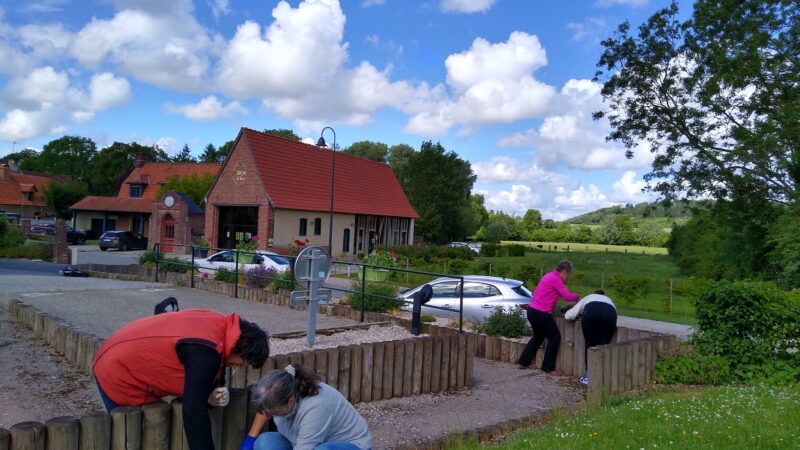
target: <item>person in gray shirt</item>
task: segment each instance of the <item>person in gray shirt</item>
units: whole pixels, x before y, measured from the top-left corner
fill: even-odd
[[[262,377],[254,388],[251,402],[258,412],[249,432],[241,446],[241,450],[371,450],[371,436],[366,422],[343,395],[336,389],[322,382],[316,374],[297,365],[289,365],[283,370],[273,370]],[[278,432],[260,432],[271,416]]]

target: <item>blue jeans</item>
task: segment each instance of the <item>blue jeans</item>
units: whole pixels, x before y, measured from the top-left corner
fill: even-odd
[[[254,450],[292,450],[292,444],[284,436],[277,432],[267,432],[259,435],[254,445]],[[360,450],[357,446],[353,444],[345,442],[327,442],[315,447],[315,450]]]
[[[106,408],[109,413],[114,409],[118,407],[120,405],[115,404],[106,394],[103,390],[98,381],[97,384],[98,390],[102,400]]]

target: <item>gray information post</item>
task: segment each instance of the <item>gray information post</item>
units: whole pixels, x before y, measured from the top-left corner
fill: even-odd
[[[331,290],[322,288],[330,273],[331,259],[327,252],[319,246],[310,246],[302,250],[295,262],[294,266],[295,280],[307,290],[291,291],[291,306],[307,306],[308,313],[307,336],[307,346],[313,347],[315,340],[316,319],[317,307],[320,301],[327,302],[331,299]]]

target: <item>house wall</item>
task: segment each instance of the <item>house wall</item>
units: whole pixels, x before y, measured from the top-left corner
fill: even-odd
[[[209,241],[212,247],[219,247],[219,237],[217,233],[219,221],[219,206],[258,206],[258,227],[257,234],[260,238],[267,236],[267,227],[269,216],[268,200],[252,159],[249,148],[241,139],[231,152],[228,161],[219,174],[216,182],[207,196],[204,228],[206,237]],[[263,249],[267,248],[267,239],[260,239],[259,248]]]
[[[303,241],[308,238],[310,245],[328,246],[329,226],[329,211],[307,211],[279,209],[275,211],[275,229],[273,241],[273,245],[280,248],[291,247],[295,239]],[[344,214],[336,213],[334,219],[332,247],[333,247],[332,255],[337,256],[342,252],[343,229],[350,228],[350,253],[352,253],[355,222],[355,216],[351,214]],[[300,221],[303,218],[307,219],[306,236],[300,236]],[[316,218],[321,218],[321,228],[319,236],[314,234],[314,222]]]

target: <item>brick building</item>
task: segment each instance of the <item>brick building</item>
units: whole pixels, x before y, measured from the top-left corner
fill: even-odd
[[[198,176],[210,175],[216,176],[221,168],[219,164],[199,163],[182,163],[146,162],[138,158],[134,169],[127,175],[116,197],[88,196],[72,206],[74,228],[87,230],[87,235],[91,238],[96,238],[105,231],[111,230],[134,231],[148,237],[148,247],[165,239],[168,243],[186,245],[191,244],[195,236],[203,235],[202,209],[183,194],[172,192],[161,196],[157,195],[161,187],[171,176],[182,177],[194,174]]]
[[[33,221],[44,219],[52,219],[53,213],[48,208],[44,199],[44,191],[54,179],[65,181],[71,178],[63,175],[55,175],[23,170],[12,160],[8,160],[8,164],[0,164],[0,213],[8,218],[10,222],[19,224],[22,220]]]
[[[234,248],[237,240],[257,235],[260,239],[259,248],[283,252],[288,250],[296,239],[327,248],[331,197],[331,182],[334,154],[331,150],[243,128],[206,199],[205,233],[213,247]],[[410,204],[389,165],[337,152],[335,162],[332,255],[366,253],[381,245],[407,245],[413,243],[414,221],[419,217]]]

